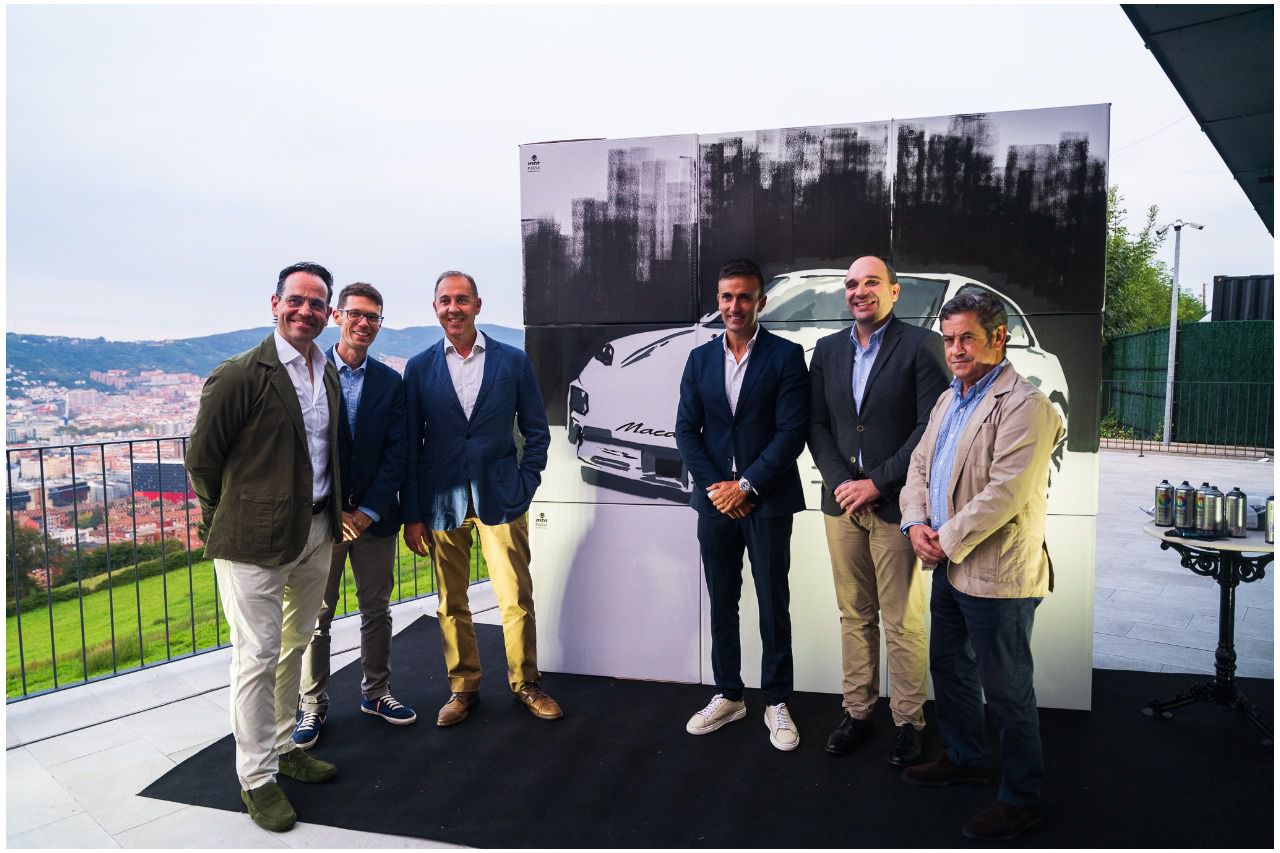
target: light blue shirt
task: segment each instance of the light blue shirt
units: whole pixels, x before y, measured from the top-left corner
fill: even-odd
[[[353,439],[356,433],[356,418],[362,391],[368,357],[357,367],[353,369],[339,356],[335,347],[332,353],[333,361],[338,371],[341,392],[345,402],[349,428]],[[367,507],[361,506],[357,509],[368,516],[375,522],[380,521],[380,515]]]
[[[872,334],[865,349],[860,343],[856,326],[850,329],[850,338],[855,348],[855,355],[852,373],[852,392],[855,403],[856,411],[860,413],[866,385],[878,354],[885,330],[890,325],[886,322]]]
[[[929,483],[930,526],[937,531],[949,520],[947,493],[955,460],[958,441],[973,413],[1007,363],[1007,358],[1001,362],[969,390],[968,394],[962,394],[960,380],[953,379],[951,386],[954,396],[940,428],[930,469]]]

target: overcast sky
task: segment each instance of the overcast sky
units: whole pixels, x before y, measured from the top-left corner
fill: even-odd
[[[8,6],[7,12],[7,330],[126,339],[180,338],[267,324],[276,271],[298,258],[329,266],[338,284],[370,280],[384,292],[388,327],[430,324],[430,284],[442,268],[462,268],[476,275],[485,301],[481,321],[521,326],[519,143],[586,137],[617,138],[830,124],[1091,103],[1112,103],[1110,182],[1120,186],[1135,227],[1148,205],[1159,205],[1161,222],[1179,217],[1206,224],[1204,232],[1183,232],[1182,284],[1195,293],[1216,274],[1272,273],[1273,240],[1117,4],[1063,7],[687,7],[165,7]],[[1172,266],[1172,239],[1160,255]]]

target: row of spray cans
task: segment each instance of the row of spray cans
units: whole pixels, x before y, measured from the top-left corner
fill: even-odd
[[[1254,517],[1257,511],[1249,505],[1247,495],[1236,486],[1224,495],[1217,487],[1205,482],[1197,489],[1184,480],[1180,486],[1173,486],[1164,479],[1155,489],[1154,521],[1157,526],[1191,530],[1204,534],[1244,538],[1248,530],[1256,524]],[[1264,529],[1266,542],[1274,543],[1274,495],[1266,500]]]

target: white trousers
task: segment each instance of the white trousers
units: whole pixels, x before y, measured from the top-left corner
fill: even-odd
[[[248,791],[275,780],[279,755],[295,747],[290,737],[294,726],[303,653],[312,637],[325,590],[333,543],[327,511],[312,516],[308,540],[299,558],[283,566],[267,567],[215,558],[214,563],[220,597],[229,626],[232,651],[230,670],[230,710],[232,730],[236,745],[236,770],[241,786]]]

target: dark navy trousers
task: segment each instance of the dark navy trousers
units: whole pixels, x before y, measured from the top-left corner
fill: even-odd
[[[760,632],[763,649],[761,664],[761,688],[769,705],[785,702],[793,690],[793,666],[788,577],[793,516],[765,517],[756,511],[741,519],[698,516],[698,535],[709,597],[713,673],[717,690],[730,700],[741,700],[743,693],[739,615],[744,548],[749,559],[760,612]]]
[[[989,756],[984,727],[983,693],[996,723],[1000,743],[1002,779],[997,798],[1022,807],[1038,803],[1044,772],[1030,643],[1035,612],[1041,598],[998,599],[970,596],[953,588],[942,565],[934,571],[931,604],[930,667],[935,693],[938,725],[950,758],[955,764],[978,768],[987,767]]]

